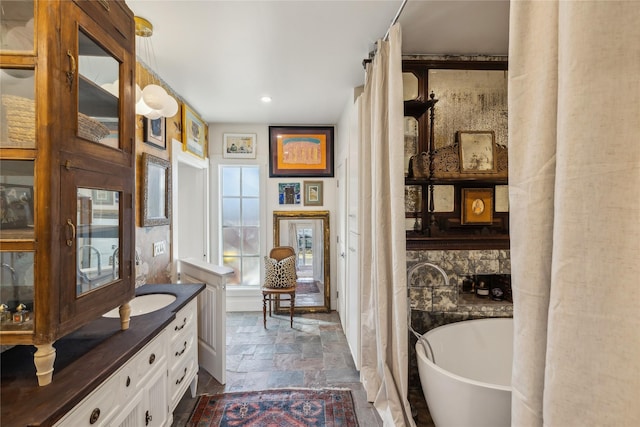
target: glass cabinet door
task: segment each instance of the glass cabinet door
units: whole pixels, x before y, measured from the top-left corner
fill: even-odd
[[[119,139],[119,93],[120,89],[119,81],[120,63],[80,28],[78,34],[78,136],[85,139],[115,148],[120,148]]]
[[[77,274],[76,275],[76,297],[111,283],[120,277],[120,235],[119,231],[120,219],[120,192],[116,191],[87,188],[77,188],[77,209],[75,241]]]
[[[34,2],[31,0],[3,0],[0,12],[0,48],[2,51],[23,52],[34,52]]]

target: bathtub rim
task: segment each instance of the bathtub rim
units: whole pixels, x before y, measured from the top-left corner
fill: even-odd
[[[495,390],[512,392],[513,387],[479,381],[461,376],[444,369],[434,363],[427,357],[424,346],[418,340],[415,345],[417,360],[418,364],[420,363],[420,359],[437,372],[467,384],[491,389]],[[495,318],[486,318],[466,320],[451,323],[440,326],[433,329],[424,334],[423,338],[427,339],[430,334],[439,329],[455,326],[460,323],[471,322],[479,322],[488,321],[499,319],[508,319],[513,321],[513,318],[509,317],[497,317]]]

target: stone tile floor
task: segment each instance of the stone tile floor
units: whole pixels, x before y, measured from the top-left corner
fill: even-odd
[[[334,312],[299,314],[294,317],[294,328],[289,328],[289,315],[275,315],[267,320],[267,330],[263,328],[261,312],[227,313],[227,354],[226,384],[222,385],[201,368],[199,374],[197,395],[225,392],[258,390],[289,387],[321,388],[326,387],[351,388],[359,424],[363,427],[383,426],[380,418],[372,404],[368,402],[341,326],[338,314]],[[173,427],[185,426],[197,400],[187,391],[174,412]],[[421,391],[410,393],[410,400],[417,399],[417,413],[416,420],[418,426],[431,426],[430,419]]]

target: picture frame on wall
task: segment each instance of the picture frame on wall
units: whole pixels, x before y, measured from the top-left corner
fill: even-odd
[[[494,151],[494,131],[458,131],[459,152],[460,162],[460,173],[496,173],[496,157]]]
[[[279,183],[279,204],[300,204],[301,195],[300,190],[300,182],[296,183]]]
[[[256,133],[250,133],[246,134],[242,133],[225,133],[223,139],[223,158],[256,159]]]
[[[303,181],[304,189],[304,206],[323,206],[323,181]]]
[[[157,119],[151,119],[144,116],[143,126],[144,142],[157,148],[164,150],[166,150],[166,120],[163,116]]]
[[[330,126],[269,126],[269,177],[334,177],[334,128]]]
[[[208,127],[196,112],[190,108],[187,104],[183,104],[182,111],[182,134],[183,150],[203,159],[207,158],[207,149]]]
[[[462,190],[462,209],[461,225],[489,225],[493,223],[494,197],[493,188],[468,188]]]

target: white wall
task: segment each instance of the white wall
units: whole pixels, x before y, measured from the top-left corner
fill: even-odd
[[[269,178],[269,124],[239,124],[209,123],[209,149],[211,185],[211,206],[210,211],[212,216],[211,231],[211,261],[214,265],[219,263],[220,249],[219,245],[220,239],[217,220],[219,216],[219,191],[218,168],[219,164],[256,165],[260,166],[261,188],[261,236],[261,253],[265,255],[273,245],[273,210],[330,210],[330,260],[331,306],[335,310],[335,288],[336,278],[335,274],[336,256],[335,242],[336,238],[336,191],[335,178]],[[300,183],[301,191],[305,180],[314,180],[323,181],[323,206],[304,206],[303,201],[298,205],[280,205],[278,201],[279,183]],[[226,159],[222,157],[222,146],[225,133],[253,133],[257,134],[256,149],[256,159]],[[248,290],[227,286],[227,311],[250,310],[262,310],[261,294],[258,289]],[[334,150],[340,144],[337,129],[334,134]],[[261,270],[261,276],[265,273]]]

